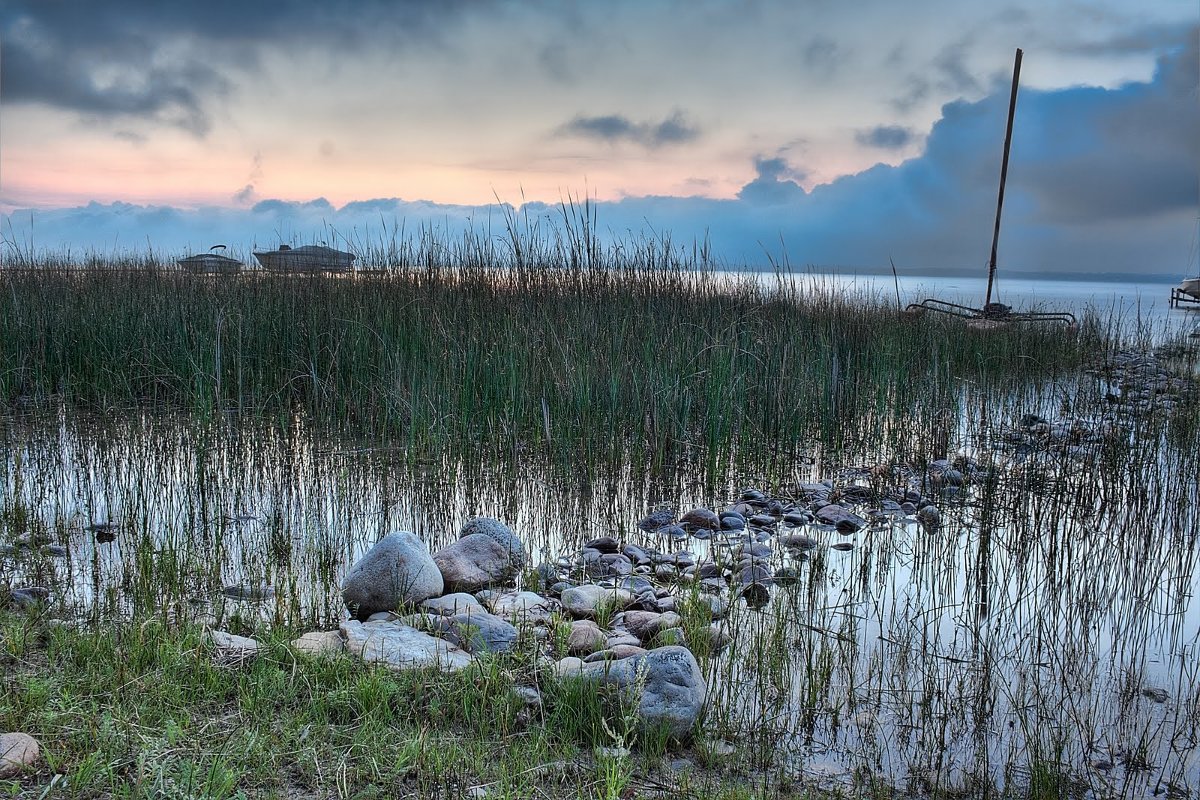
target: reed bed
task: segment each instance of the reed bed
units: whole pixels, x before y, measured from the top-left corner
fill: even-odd
[[[745,447],[792,452],[795,441],[815,438],[835,447],[905,435],[889,422],[900,408],[919,412],[931,395],[951,407],[961,381],[1038,383],[1062,379],[1083,356],[1110,345],[1095,319],[1074,339],[1049,328],[1019,327],[1000,335],[970,336],[954,321],[907,322],[878,295],[839,292],[795,273],[733,277],[716,269],[702,245],[680,250],[668,240],[621,242],[602,250],[591,226],[564,208],[568,223],[547,230],[528,220],[495,239],[477,233],[449,243],[425,233],[364,252],[364,263],[387,262],[384,271],[346,276],[195,276],[139,259],[67,268],[51,257],[18,259],[0,274],[0,401],[10,406],[59,400],[81,409],[173,408],[208,415],[230,410],[275,419],[302,412],[311,421],[364,431],[427,453],[448,442],[481,443],[501,451],[537,443],[559,453],[606,457],[633,451],[662,463],[699,448],[720,460]]]

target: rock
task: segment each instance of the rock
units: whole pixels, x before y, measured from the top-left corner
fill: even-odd
[[[420,603],[421,610],[425,612],[448,617],[461,613],[473,611],[485,611],[484,606],[471,594],[463,592],[457,592],[425,600]]]
[[[840,532],[852,533],[866,526],[866,521],[842,506],[835,504],[829,504],[823,506],[816,511],[816,519],[821,523],[835,526]]]
[[[620,548],[619,542],[611,536],[604,536],[592,540],[584,544],[583,547],[593,549],[602,554],[614,554],[619,552]]]
[[[613,611],[620,610],[634,602],[635,596],[629,591],[615,588],[609,589],[592,584],[565,589],[561,596],[561,602],[569,613],[578,618],[592,618],[596,616],[598,608],[603,604],[608,604]]]
[[[674,522],[675,518],[674,512],[670,510],[664,509],[652,513],[645,517],[637,523],[638,528],[647,532],[653,532],[670,525]]]
[[[636,545],[630,544],[624,547],[621,552],[636,566],[646,566],[651,564],[652,560],[650,554],[644,549]]]
[[[671,627],[660,629],[651,641],[651,649],[657,649],[669,646],[687,646],[687,641],[685,631],[680,627]]]
[[[600,649],[610,649],[622,645],[641,646],[642,640],[638,637],[632,634],[618,634],[609,637],[605,643],[605,647]]]
[[[553,602],[533,592],[522,591],[499,593],[488,599],[487,605],[493,614],[511,622],[532,623],[548,620],[553,609]]]
[[[28,734],[22,732],[0,733],[0,778],[7,778],[18,774],[38,760],[40,756],[40,746],[37,740]]]
[[[582,664],[579,669],[582,679],[616,687],[629,694],[637,704],[639,722],[645,727],[663,729],[674,738],[683,739],[690,733],[704,705],[706,697],[706,683],[695,657],[684,647],[672,646],[661,648],[619,660]]]
[[[624,624],[631,634],[635,635],[642,641],[647,641],[651,639],[662,629],[676,627],[682,624],[681,617],[673,612],[661,613],[646,611],[627,611],[624,615]]]
[[[593,653],[583,658],[585,664],[604,661],[619,660],[648,652],[646,649],[638,645],[624,644],[620,644]]]
[[[367,663],[374,663],[398,670],[421,668],[435,668],[448,672],[459,671],[474,662],[472,656],[454,645],[397,621],[363,623],[353,620],[341,623],[340,630],[346,641],[346,649]]]
[[[323,632],[307,632],[291,642],[292,649],[298,652],[314,656],[338,654],[344,650],[345,642],[338,631],[327,631]]]
[[[709,531],[718,530],[721,528],[720,520],[716,513],[706,508],[694,508],[686,513],[680,518],[679,523],[687,529],[694,530],[704,529]]]
[[[528,562],[523,543],[508,526],[497,520],[485,517],[477,517],[470,520],[465,524],[460,532],[460,539],[477,534],[481,534],[492,539],[500,545],[507,555],[512,566],[515,574],[525,567]]]
[[[572,656],[568,656],[554,663],[552,669],[556,677],[560,679],[574,677],[578,677],[582,674],[584,663],[582,659]]]
[[[230,666],[245,664],[257,658],[265,649],[258,641],[252,638],[239,636],[218,630],[210,630],[207,637],[213,646],[213,661]]]
[[[926,505],[919,509],[916,514],[916,518],[921,525],[929,532],[935,532],[939,530],[941,525],[941,517],[940,512],[936,506],[932,505]]]
[[[48,602],[50,595],[50,590],[44,587],[35,586],[15,588],[9,592],[9,599],[12,604],[23,610],[33,610]]]
[[[452,592],[475,592],[490,586],[508,584],[515,578],[519,570],[514,564],[505,546],[485,534],[479,533],[465,536],[434,554],[433,559],[441,573],[446,589]]]
[[[461,613],[441,620],[448,623],[448,629],[443,637],[457,646],[473,654],[487,653],[502,653],[511,651],[517,642],[518,632],[514,626],[494,615],[481,609],[474,612]]]
[[[543,705],[543,699],[540,691],[535,686],[517,685],[513,685],[512,691],[516,698],[523,703],[526,708],[535,709],[540,709]]]
[[[360,620],[374,613],[417,604],[426,599],[443,595],[444,584],[441,572],[421,540],[410,532],[394,532],[384,537],[369,550],[351,567],[342,583],[342,593],[347,606],[356,607]]]
[[[607,645],[608,635],[593,622],[589,620],[579,620],[571,623],[571,631],[567,638],[567,650],[570,655],[585,656],[605,648]]]
[[[221,593],[226,597],[231,599],[251,601],[262,601],[272,598],[275,593],[273,587],[264,583],[245,583],[223,586]]]

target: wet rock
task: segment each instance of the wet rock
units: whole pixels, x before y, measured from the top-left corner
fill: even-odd
[[[817,509],[815,516],[818,522],[836,527],[839,532],[852,533],[861,529],[866,526],[866,520],[850,511],[844,507],[836,504],[829,504]]]
[[[19,774],[38,760],[40,756],[40,744],[35,738],[28,734],[20,732],[0,733],[0,778],[8,778]]]
[[[607,646],[608,635],[593,622],[589,620],[578,620],[571,623],[571,631],[567,638],[567,651],[570,655],[585,656],[603,649]]]
[[[656,531],[657,534],[676,540],[683,539],[688,536],[686,529],[679,525],[668,525]]]
[[[443,616],[453,616],[457,614],[476,610],[483,611],[484,607],[473,595],[463,592],[456,592],[438,597],[428,599],[421,602],[419,606],[425,612]]]
[[[1153,687],[1146,687],[1141,690],[1141,694],[1152,701],[1160,704],[1164,703],[1169,699],[1170,695],[1165,689]]]
[[[600,574],[614,576],[627,576],[632,573],[633,565],[628,557],[620,553],[609,553],[601,555],[599,561],[602,571]]]
[[[916,514],[916,518],[921,525],[929,532],[935,532],[939,530],[941,526],[941,514],[937,507],[933,505],[925,505],[918,510]]]
[[[681,525],[687,529],[694,531],[703,529],[708,531],[717,530],[721,527],[720,520],[716,513],[706,508],[694,508],[683,515],[679,521]]]
[[[850,542],[839,542],[832,545],[830,549],[837,551],[846,552],[850,551],[854,549],[854,544]]]
[[[509,527],[496,519],[485,517],[477,517],[470,520],[465,524],[460,532],[460,539],[476,534],[480,534],[492,539],[502,548],[507,555],[515,574],[526,567],[528,562],[523,543]]]
[[[721,516],[720,521],[721,530],[726,531],[741,531],[745,529],[747,524],[746,519],[740,514],[731,513],[727,512]]]
[[[226,598],[249,601],[263,601],[274,597],[275,591],[270,585],[263,583],[243,583],[224,586],[221,592]]]
[[[675,520],[674,511],[663,509],[654,512],[645,517],[637,523],[638,528],[647,532],[655,532],[672,524]]]
[[[625,546],[622,550],[623,555],[631,561],[635,565],[639,566],[646,565],[650,565],[652,561],[650,554],[645,550],[639,546],[630,544]]]
[[[378,611],[390,610],[419,603],[426,599],[442,595],[444,586],[442,574],[423,542],[410,532],[394,532],[384,537],[357,561],[348,572],[342,584],[342,594],[347,605],[356,608],[360,620]]]
[[[818,544],[817,540],[804,534],[787,534],[777,537],[777,542],[782,546],[789,549],[801,551],[806,551],[815,548]]]
[[[344,650],[345,642],[338,631],[327,631],[323,632],[307,632],[291,642],[292,650],[314,656],[339,654]]]
[[[584,548],[589,548],[595,550],[601,554],[614,554],[619,552],[620,548],[619,542],[614,538],[610,536],[604,536],[592,540],[584,544]]]
[[[635,596],[629,591],[616,588],[607,588],[591,584],[568,588],[562,592],[561,601],[565,609],[573,616],[579,618],[590,618],[595,617],[600,606],[607,604],[614,611],[622,609],[634,602]]]
[[[341,623],[340,630],[346,641],[346,650],[366,662],[398,670],[421,668],[434,668],[449,672],[461,670],[471,664],[473,659],[470,654],[448,642],[430,635],[398,621],[360,623],[352,620]]]
[[[664,730],[674,738],[681,739],[689,735],[704,705],[706,697],[706,683],[695,657],[684,647],[672,646],[661,648],[619,660],[582,664],[579,675],[585,680],[616,687],[627,694],[637,703],[638,719],[643,727]]]
[[[35,610],[48,602],[50,595],[50,590],[44,587],[34,586],[30,587],[22,587],[11,589],[9,593],[9,602],[16,607],[23,610]]]
[[[48,544],[41,547],[39,551],[43,556],[63,558],[68,556],[68,551],[66,547],[56,544]]]

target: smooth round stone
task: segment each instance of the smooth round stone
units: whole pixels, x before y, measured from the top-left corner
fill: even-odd
[[[752,488],[747,488],[740,493],[740,500],[747,502],[763,501],[767,499],[765,494],[759,490]]]
[[[721,517],[721,529],[725,531],[740,531],[745,529],[746,525],[746,520],[740,515],[727,515]]]
[[[584,544],[585,549],[589,548],[597,551],[602,554],[614,554],[619,552],[620,546],[616,539],[610,536],[604,536],[592,540]]]
[[[789,549],[800,550],[810,550],[817,546],[817,540],[804,534],[789,534],[777,537],[778,543],[784,547]]]
[[[698,540],[706,540],[712,537],[712,531],[703,528],[693,531],[692,537]]]
[[[686,538],[688,534],[686,530],[681,526],[677,525],[669,525],[657,530],[657,533],[666,537],[677,540]]]
[[[854,544],[849,542],[839,542],[831,545],[831,549],[844,552],[849,551],[854,549]]]
[[[21,732],[0,733],[0,778],[6,778],[18,774],[38,760],[40,756],[40,746],[37,740],[31,735]]]
[[[716,513],[706,508],[694,508],[683,515],[678,522],[686,528],[716,530],[720,528],[720,520]]]

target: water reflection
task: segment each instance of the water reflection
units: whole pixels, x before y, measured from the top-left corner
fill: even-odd
[[[805,554],[775,548],[774,567],[790,566],[798,579],[758,612],[735,602],[730,621],[734,643],[709,665],[710,707],[704,724],[716,735],[753,744],[764,765],[839,785],[872,774],[909,789],[951,791],[1029,784],[1044,769],[1102,794],[1163,794],[1169,786],[1196,789],[1200,715],[1200,626],[1195,455],[1173,447],[1159,428],[1144,425],[1108,449],[1018,454],[997,448],[1018,404],[967,402],[982,410],[944,435],[988,457],[990,479],[940,496],[941,527],[934,531],[901,514],[877,517],[852,536],[815,523],[798,529],[819,543]],[[841,485],[870,482],[879,471],[845,469],[829,452],[798,460],[789,471],[730,463],[715,472],[689,463],[668,471],[630,462],[574,469],[519,451],[507,462],[413,458],[400,449],[311,430],[300,421],[197,424],[157,413],[96,419],[76,415],[8,417],[3,422],[3,498],[6,542],[25,535],[36,547],[11,549],[0,563],[0,583],[50,586],[61,608],[84,619],[159,613],[186,618],[261,613],[270,623],[328,629],[344,616],[337,584],[353,560],[390,529],[412,530],[434,549],[449,543],[468,516],[503,518],[523,537],[535,562],[552,561],[600,534],[672,551],[681,545],[637,530],[636,522],[651,510],[731,503],[749,475],[777,474],[759,487],[803,503],[802,482],[830,476]],[[271,588],[257,604],[229,600],[221,590],[228,585]],[[919,471],[895,470],[887,480],[926,482]],[[40,542],[66,545],[66,557],[35,549]],[[702,558],[715,543],[691,540],[688,548]]]

